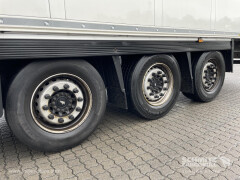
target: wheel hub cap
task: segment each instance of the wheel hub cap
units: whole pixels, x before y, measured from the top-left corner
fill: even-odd
[[[77,102],[76,96],[70,91],[62,91],[64,92],[59,92],[52,96],[52,97],[49,101],[49,103],[50,111],[55,115],[60,117],[69,115],[70,114],[71,114],[76,106]]]
[[[202,78],[203,85],[204,89],[208,91],[212,90],[215,86],[217,81],[217,67],[214,63],[209,61],[210,62],[206,63],[203,69]]]
[[[52,81],[50,82],[45,86],[44,86],[43,90],[38,93],[39,98],[37,100],[37,104],[36,108],[39,112],[40,116],[46,121],[51,124],[64,124],[68,123],[72,121],[80,114],[83,107],[84,100],[83,95],[83,93],[79,87],[73,82],[69,80],[65,80],[57,79],[56,81]]]
[[[169,68],[162,65],[156,64],[149,68],[145,75],[145,77],[143,83],[143,92],[145,97],[149,104],[156,106],[161,105],[167,98],[167,94],[171,93],[172,85],[172,79],[171,72]]]

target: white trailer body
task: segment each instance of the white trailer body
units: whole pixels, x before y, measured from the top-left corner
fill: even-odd
[[[183,0],[179,1],[175,0],[118,0],[114,1],[108,0],[38,0],[33,1],[29,0],[0,0],[0,31],[23,32],[65,33],[72,35],[81,34],[88,34],[85,29],[92,30],[91,34],[95,34],[101,36],[102,34],[113,35],[134,36],[138,35],[142,37],[153,36],[175,36],[180,37],[184,36],[197,37],[231,37],[238,38],[240,31],[240,14],[237,12],[240,5],[240,1],[236,0]]]
[[[214,99],[220,91],[224,81],[225,72],[233,72],[233,59],[240,57],[240,14],[238,10],[240,6],[240,0],[78,0],[0,0],[0,73],[1,77],[0,88],[0,113],[5,109],[8,123],[16,137],[31,147],[46,151],[58,151],[77,145],[89,135],[94,130],[104,114],[106,102],[110,103],[125,109],[130,109],[147,119],[156,119],[162,117],[172,108],[176,101],[180,91],[187,97],[195,101],[208,102]]]

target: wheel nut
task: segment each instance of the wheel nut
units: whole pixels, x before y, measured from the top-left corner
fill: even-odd
[[[165,80],[164,83],[168,83],[168,80]]]
[[[79,96],[77,100],[80,102],[83,101],[83,98],[80,97]]]
[[[167,88],[163,88],[164,91],[165,89],[165,91],[169,89]]]
[[[156,73],[152,73],[152,76],[155,77],[156,75]]]
[[[54,91],[58,91],[60,89],[56,86],[54,86],[53,89]]]
[[[69,87],[68,83],[67,85],[66,83],[64,86],[64,89],[68,89]]]
[[[164,96],[164,94],[162,93],[160,93],[160,96]]]
[[[46,99],[50,99],[52,97],[48,94],[47,94],[43,97]]]
[[[48,117],[48,118],[52,120],[53,118],[54,120],[54,115],[53,114],[49,114]]]
[[[147,88],[148,89],[150,89],[149,85]]]
[[[160,71],[156,72],[159,74],[162,74],[162,72]]]
[[[73,91],[74,93],[78,93],[79,92],[77,88],[74,88]]]
[[[148,95],[152,96],[155,94],[151,93]]]
[[[59,118],[58,121],[59,123],[63,123],[64,121],[64,119],[63,118]]]
[[[70,120],[73,120],[74,118],[73,114],[72,116],[71,114],[69,117]]]
[[[43,110],[48,110],[49,109],[47,105],[45,105],[41,108],[43,108]]]
[[[81,110],[80,106],[79,108],[78,106],[76,109],[77,112],[80,112]]]
[[[159,96],[154,96],[154,98],[159,98]]]

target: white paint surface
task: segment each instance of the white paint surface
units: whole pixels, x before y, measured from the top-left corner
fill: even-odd
[[[51,14],[51,18],[54,19],[65,19],[65,5],[64,0],[49,0]]]
[[[239,11],[240,5],[240,0],[216,0],[216,20],[215,29],[225,31],[233,31],[240,32],[240,9]]]
[[[67,19],[70,19],[84,21],[100,22],[105,23],[130,24],[139,25],[149,25],[154,26],[154,0],[65,0],[66,11],[66,15]]]
[[[0,16],[17,17],[25,17],[44,18],[59,19],[68,21],[72,20],[77,21],[101,23],[133,25],[142,26],[150,26],[174,28],[210,30],[233,32],[240,32],[240,15],[239,10],[240,4],[240,0],[0,0]]]
[[[49,6],[48,0],[0,0],[0,15],[17,16],[36,17],[44,18],[48,18],[50,17]]]
[[[201,29],[210,30],[211,28],[211,0],[163,0],[163,19],[162,19],[164,28],[165,27],[184,28],[189,29]]]

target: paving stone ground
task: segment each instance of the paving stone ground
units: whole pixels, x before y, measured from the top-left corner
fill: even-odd
[[[136,179],[140,180],[155,179],[226,179],[240,180],[240,65],[235,65],[233,74],[227,73],[225,83],[220,94],[213,102],[207,103],[196,103],[186,98],[181,94],[176,105],[168,115],[158,120],[152,121],[146,121],[133,114],[120,109],[108,108],[102,123],[92,135],[85,141],[81,145],[60,153],[45,153],[32,150],[22,144],[13,136],[4,119],[0,120],[0,180],[7,179],[47,179],[51,180],[58,179],[101,179],[105,180],[110,179]]]

